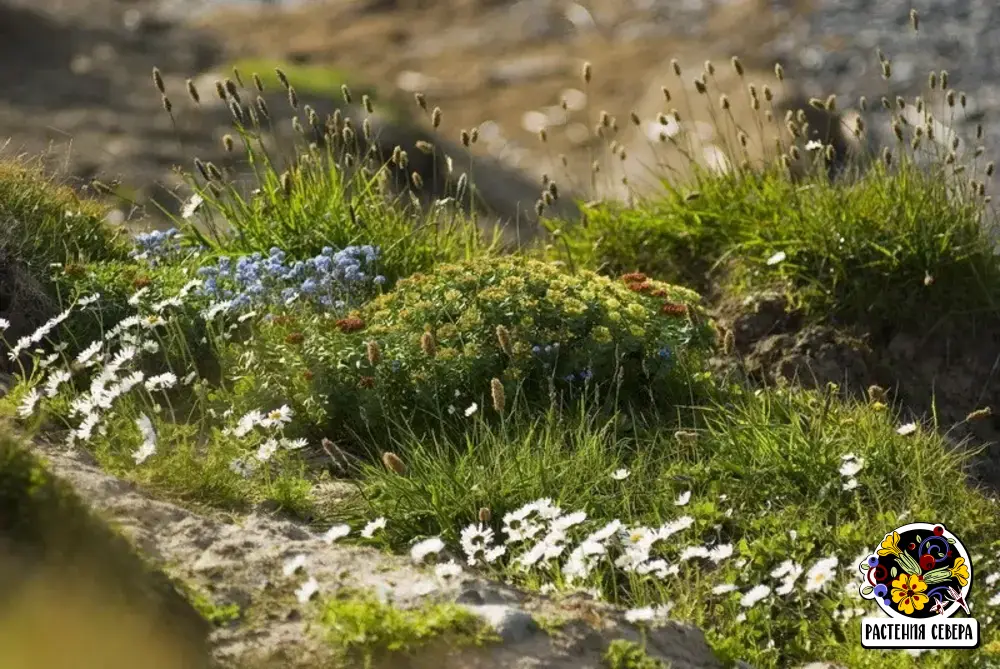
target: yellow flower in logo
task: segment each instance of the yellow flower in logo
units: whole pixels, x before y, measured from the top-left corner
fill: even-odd
[[[877,552],[880,556],[894,555],[900,556],[901,552],[897,545],[901,538],[899,533],[894,531],[891,535],[887,535],[880,545],[880,547]]]
[[[958,579],[960,585],[963,587],[967,585],[969,577],[969,570],[964,558],[958,557],[950,570],[952,576]]]
[[[892,584],[892,599],[897,605],[899,610],[906,615],[912,615],[915,610],[921,610],[930,599],[925,593],[927,585],[919,575],[902,573]]]

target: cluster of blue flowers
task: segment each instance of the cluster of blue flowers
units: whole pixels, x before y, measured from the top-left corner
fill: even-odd
[[[322,311],[339,310],[359,303],[371,294],[373,287],[385,283],[385,277],[375,273],[375,266],[380,254],[378,248],[367,245],[349,247],[336,252],[330,247],[325,247],[319,255],[309,260],[289,262],[281,249],[272,248],[267,256],[257,253],[235,259],[224,257],[219,258],[216,265],[202,267],[198,271],[204,282],[200,290],[202,295],[218,300],[231,300],[233,309],[257,308],[303,300]]]
[[[160,261],[182,252],[182,236],[179,230],[175,228],[138,234],[135,238],[136,248],[130,253],[130,257],[145,259],[155,266]]]

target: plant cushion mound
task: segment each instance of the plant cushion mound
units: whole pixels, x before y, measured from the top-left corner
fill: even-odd
[[[311,327],[295,319],[274,333],[275,341],[295,343],[291,356],[282,353],[285,366],[301,366],[310,386],[306,394],[326,398],[327,418],[335,422],[359,411],[368,419],[398,410],[409,416],[444,417],[490,401],[492,379],[501,381],[508,399],[518,394],[532,406],[563,393],[615,386],[603,395],[625,401],[653,396],[660,402],[690,400],[690,381],[714,340],[713,330],[694,291],[651,280],[638,273],[613,279],[588,271],[569,272],[555,264],[519,257],[506,257],[439,266],[433,273],[414,275],[345,318],[312,321]]]

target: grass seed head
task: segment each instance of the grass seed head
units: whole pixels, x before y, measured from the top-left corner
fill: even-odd
[[[227,152],[231,153],[234,149],[234,141],[232,135],[228,134],[225,134],[222,139],[224,148]]]
[[[740,60],[737,56],[733,56],[731,60],[734,70],[738,76],[743,77],[744,75],[744,69],[742,64]]]
[[[224,82],[224,84],[226,91],[230,97],[238,102],[242,102],[241,101],[236,83],[230,79],[227,78]]]
[[[160,70],[155,66],[152,71],[152,75],[154,84],[162,96],[165,92],[165,85]]]
[[[287,91],[291,86],[287,77],[281,69],[276,67],[275,69],[275,73],[278,78],[280,83]]]
[[[290,86],[287,89],[287,94],[288,100],[290,107],[294,110],[298,110],[299,104],[297,94],[294,88]]]
[[[422,351],[429,357],[434,357],[436,350],[436,343],[433,334],[430,332],[424,332],[420,340],[420,346]]]
[[[352,96],[348,87],[346,84],[341,84],[341,90],[342,96],[346,104],[351,104],[352,100]]]
[[[382,462],[387,469],[400,476],[404,475],[407,468],[399,456],[392,452],[387,451],[382,454]]]
[[[481,524],[486,525],[490,523],[492,517],[490,509],[487,507],[483,507],[479,509],[478,518]]]
[[[373,340],[366,342],[366,352],[369,363],[373,366],[377,365],[381,359],[381,351],[377,342]]]
[[[502,382],[497,378],[493,378],[490,383],[492,403],[495,410],[499,413],[503,413],[505,406],[505,391]]]
[[[585,84],[589,84],[592,79],[592,64],[588,61],[583,64],[582,69],[582,77]]]
[[[498,325],[496,329],[496,336],[501,349],[509,356],[513,354],[510,331],[503,325]]]
[[[161,97],[162,105],[164,109],[168,114],[172,114],[172,104],[168,96],[162,95]]]

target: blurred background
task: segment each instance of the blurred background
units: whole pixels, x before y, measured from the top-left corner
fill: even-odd
[[[214,80],[232,76],[232,66],[270,77],[272,91],[280,92],[272,68],[281,66],[322,115],[324,102],[339,101],[341,83],[372,94],[378,109],[427,122],[412,96],[419,91],[443,111],[440,133],[457,142],[461,129],[480,128],[477,152],[488,153],[535,176],[546,173],[590,197],[625,194],[619,182],[623,164],[634,185],[645,175],[670,173],[646,147],[665,129],[655,121],[658,113],[677,109],[688,132],[700,140],[698,160],[710,163],[730,138],[717,136],[718,96],[729,95],[735,122],[748,121],[747,83],[773,86],[777,104],[836,93],[840,110],[856,104],[859,96],[925,95],[928,71],[948,69],[950,87],[967,93],[967,107],[945,110],[945,119],[967,136],[984,122],[989,146],[1000,96],[1000,4],[987,0],[634,0],[55,0],[0,0],[0,138],[9,153],[46,151],[49,161],[84,183],[94,178],[122,182],[118,192],[139,203],[151,195],[175,209],[176,165],[191,169],[193,156],[224,161],[220,137],[232,127],[214,92]],[[604,109],[617,121],[619,144],[627,149],[624,162],[594,140],[593,127]],[[154,65],[162,70],[176,118],[168,118],[150,78]],[[703,72],[707,60],[717,67],[712,90],[700,99],[692,92],[692,79]],[[894,62],[891,81],[881,79],[876,47]],[[188,77],[197,82],[203,104],[195,105],[184,91]],[[742,79],[734,75],[729,59],[739,55],[746,71]],[[910,9],[921,12],[921,32],[909,29]],[[593,79],[587,84],[580,75],[585,60],[593,64]],[[785,67],[785,82],[774,80],[774,62]],[[276,124],[287,125],[290,109],[276,111]],[[599,181],[592,178],[593,161],[604,164]],[[682,67],[682,76],[674,76],[671,58]],[[130,216],[125,206],[115,217]],[[537,135],[545,127],[547,142]]]

